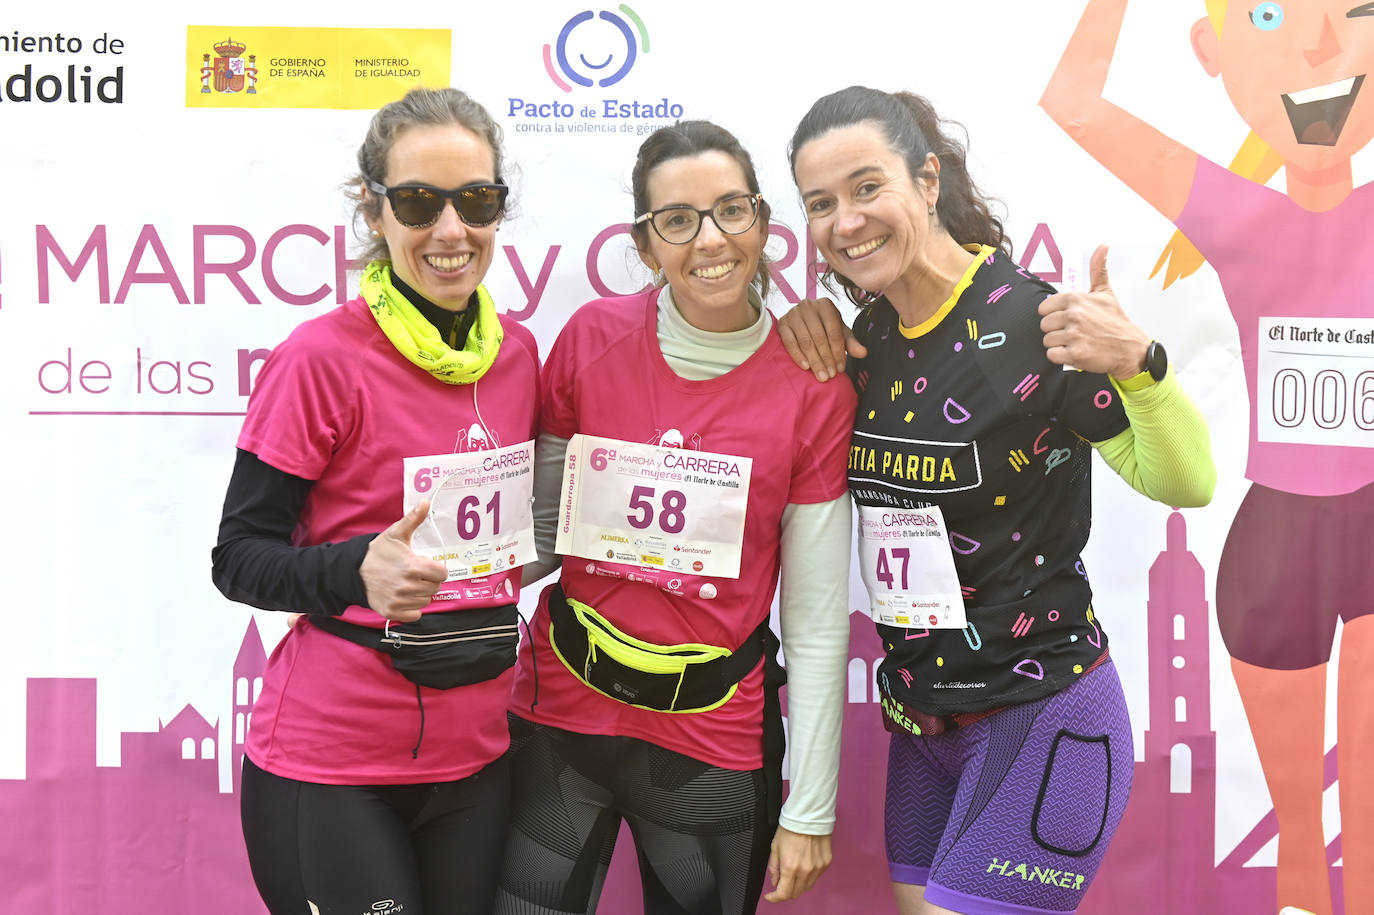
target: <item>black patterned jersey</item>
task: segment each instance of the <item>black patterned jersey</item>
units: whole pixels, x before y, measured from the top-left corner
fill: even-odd
[[[945,519],[969,622],[965,629],[907,629],[878,625],[887,653],[877,675],[888,727],[919,732],[910,709],[932,717],[974,713],[1038,698],[1065,688],[1103,656],[1108,642],[1091,608],[1091,592],[1080,554],[1089,534],[1091,514],[1091,442],[1105,441],[1129,427],[1119,396],[1106,376],[1067,370],[1047,360],[1037,305],[1055,290],[1000,252],[984,247],[947,302],[922,326],[906,329],[885,299],[860,312],[853,328],[869,355],[851,363],[850,372],[860,396],[849,459],[849,486],[860,505],[903,508],[939,507]]]

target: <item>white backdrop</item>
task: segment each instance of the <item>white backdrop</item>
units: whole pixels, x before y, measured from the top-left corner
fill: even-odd
[[[124,8],[72,0],[8,10],[11,48],[0,42],[0,78],[90,68],[95,80],[122,67],[120,103],[0,100],[4,188],[0,234],[0,500],[0,577],[10,617],[9,662],[0,668],[0,780],[24,780],[30,735],[54,723],[27,721],[25,691],[32,678],[94,678],[99,688],[94,742],[98,767],[121,767],[121,734],[155,731],[189,704],[229,738],[225,688],[250,612],[224,600],[210,584],[208,562],[250,375],[239,363],[350,294],[339,287],[340,262],[357,248],[342,195],[370,110],[188,108],[188,26],[223,25],[225,35],[258,26],[451,29],[451,80],[489,107],[505,128],[517,204],[486,282],[501,310],[520,315],[546,351],[567,315],[601,288],[629,293],[647,280],[622,233],[600,234],[632,216],[627,180],[642,130],[664,122],[656,117],[619,119],[630,132],[530,132],[555,122],[513,114],[513,99],[602,107],[609,98],[671,104],[733,130],[753,153],[777,225],[805,248],[804,229],[783,151],[792,126],[815,97],[850,83],[918,90],[969,130],[974,177],[1003,202],[1018,258],[1041,223],[1061,254],[1064,283],[1081,280],[1091,248],[1106,241],[1115,288],[1137,321],[1168,346],[1174,365],[1211,424],[1220,480],[1212,506],[1187,513],[1190,547],[1208,572],[1208,599],[1222,539],[1243,491],[1246,398],[1234,327],[1210,267],[1166,292],[1145,278],[1172,226],[1077,148],[1036,105],[1082,4],[852,2],[781,7],[722,2],[634,3],[650,42],[615,86],[560,90],[541,58],[580,5],[553,1],[448,6],[335,2],[323,16],[301,0],[221,9],[159,2]],[[1214,160],[1228,161],[1246,130],[1216,80],[1205,79],[1186,43],[1201,2],[1158,0],[1129,9],[1107,95]],[[1141,742],[1146,710],[1145,575],[1163,543],[1166,508],[1144,503],[1098,463],[1094,535],[1087,559]],[[1221,860],[1270,805],[1220,640],[1212,633],[1212,723],[1217,735],[1216,859]],[[792,291],[805,290],[804,251],[790,253],[782,236],[770,246]],[[593,51],[624,55],[626,46],[609,24],[597,20],[577,32]],[[221,272],[196,276],[198,226],[206,262],[233,262],[253,248],[239,288]],[[82,37],[80,53],[15,51],[22,36]],[[267,651],[285,629],[279,615],[256,614]],[[1029,266],[1049,275],[1061,267],[1044,245]],[[101,34],[124,42],[118,56],[90,50]],[[64,269],[94,236],[98,247],[80,271]],[[317,304],[291,304],[281,290],[300,296],[325,286]],[[222,790],[231,787],[228,753],[218,756]],[[789,306],[785,290],[770,303],[776,314]],[[1272,845],[1251,863],[1273,865]]]

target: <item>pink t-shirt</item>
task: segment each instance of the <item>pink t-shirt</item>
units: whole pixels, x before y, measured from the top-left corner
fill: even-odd
[[[767,617],[778,578],[780,519],[786,504],[828,502],[846,492],[846,461],[856,397],[845,380],[821,385],[791,362],[774,331],[759,350],[734,370],[711,380],[689,381],[675,374],[664,360],[656,338],[657,290],[628,297],[593,301],[576,311],[554,345],[544,372],[541,430],[565,438],[581,433],[635,442],[678,442],[685,448],[753,458],[739,579],[727,579],[572,557],[563,559],[561,578],[566,594],[592,606],[628,635],[659,644],[695,642],[735,648]],[[639,738],[720,767],[745,770],[762,765],[762,671],[758,667],[745,678],[730,701],[707,713],[666,713],[632,707],[589,689],[567,670],[549,645],[546,589],[531,628],[535,658],[522,650],[511,708],[520,717],[577,732]]]
[[[531,440],[537,430],[539,365],[536,343],[523,325],[503,319],[504,339],[495,363],[475,385],[448,385],[406,360],[389,342],[360,298],[297,327],[262,366],[237,445],[281,471],[315,481],[292,538],[297,545],[314,545],[382,531],[402,516],[402,461],[408,457],[501,447]],[[391,784],[461,779],[496,759],[509,746],[505,712],[512,674],[448,691],[421,688],[425,731],[417,756],[411,755],[420,735],[421,719],[415,685],[396,672],[385,655],[323,632],[304,621],[291,629],[269,658],[246,744],[247,755],[263,769],[285,777],[326,784]],[[423,612],[508,604],[518,599],[519,570],[447,586]],[[381,626],[385,620],[368,608],[353,606],[341,618],[364,625]]]
[[[1306,211],[1284,194],[1257,184],[1199,157],[1190,197],[1176,223],[1216,270],[1237,326],[1250,401],[1250,441],[1246,477],[1273,489],[1307,495],[1333,495],[1351,492],[1374,481],[1374,447],[1259,441],[1258,415],[1259,318],[1283,318],[1283,324],[1304,328],[1320,324],[1323,318],[1374,318],[1374,283],[1370,272],[1374,259],[1374,233],[1369,230],[1374,214],[1374,182],[1356,188],[1341,204],[1326,212]],[[1367,412],[1361,391],[1342,389],[1323,393],[1339,399],[1344,409]],[[1311,410],[1311,389],[1304,408]]]

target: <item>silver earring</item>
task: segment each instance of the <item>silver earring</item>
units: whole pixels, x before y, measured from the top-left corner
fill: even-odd
[[[654,279],[655,285],[662,286],[667,284],[666,269],[660,267],[654,274]]]
[[[928,215],[935,216],[935,208],[933,205],[928,208]]]

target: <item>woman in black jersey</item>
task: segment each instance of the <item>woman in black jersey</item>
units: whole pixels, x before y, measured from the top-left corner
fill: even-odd
[[[834,279],[860,309],[849,340],[849,375],[860,395],[849,457],[849,485],[860,511],[859,558],[886,656],[877,674],[884,724],[892,734],[888,769],[886,827],[890,875],[903,914],[1075,912],[1125,809],[1134,761],[1127,710],[1080,556],[1090,528],[1090,444],[1137,490],[1168,505],[1202,505],[1210,499],[1215,477],[1205,425],[1168,369],[1164,349],[1128,320],[1109,289],[1103,248],[1093,255],[1091,293],[1062,295],[1014,262],[1000,222],[968,175],[964,149],[925,99],[854,86],[817,100],[794,132],[789,155],[809,227]],[[833,303],[805,302],[779,322],[795,358],[825,378],[839,372],[846,344]]]

